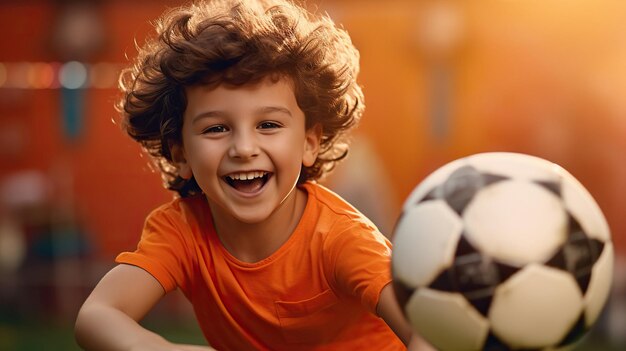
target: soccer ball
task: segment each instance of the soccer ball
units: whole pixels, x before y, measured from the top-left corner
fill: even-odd
[[[437,348],[443,350],[551,349],[572,345],[590,329],[603,309],[611,287],[614,254],[608,225],[599,207],[587,190],[566,170],[541,158],[515,153],[483,153],[456,160],[435,171],[416,187],[404,204],[393,238],[392,271],[395,294],[406,317],[415,330]]]

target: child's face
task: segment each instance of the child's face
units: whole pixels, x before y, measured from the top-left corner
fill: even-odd
[[[173,147],[173,153],[179,167],[179,173],[184,178],[189,178],[193,175],[209,201],[220,213],[246,223],[255,223],[265,220],[293,194],[302,166],[311,166],[315,161],[319,147],[320,129],[315,127],[305,131],[305,113],[298,107],[290,80],[280,78],[276,83],[266,79],[259,83],[235,88],[223,86],[211,89],[203,86],[190,87],[186,90],[188,104],[185,112],[182,132],[183,146]]]

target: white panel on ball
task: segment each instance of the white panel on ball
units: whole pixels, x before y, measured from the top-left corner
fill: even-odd
[[[525,181],[513,180],[500,182],[480,191],[466,209],[463,217],[466,227],[466,234],[469,240],[484,252],[504,262],[521,265],[532,262],[540,262],[549,258],[566,239],[567,218],[561,202],[553,193],[534,183]]]
[[[602,310],[610,293],[613,276],[613,269],[614,257],[613,246],[610,242],[605,244],[603,251],[601,255],[592,269],[591,279],[585,295],[585,307],[586,323],[588,327],[594,323]]]
[[[462,224],[459,217],[442,201],[437,200],[426,203],[420,206],[415,206],[406,210],[402,219],[395,230],[394,237],[394,256],[392,262],[393,271],[395,276],[406,285],[413,288],[428,285],[438,274],[451,265],[454,258],[454,251],[461,234]]]
[[[481,349],[489,331],[489,322],[471,306],[463,296],[459,294],[436,291],[425,288],[415,292],[407,303],[406,308],[407,316],[409,320],[419,333],[440,350],[452,350],[456,351]]]
[[[577,283],[569,273],[556,269],[536,264],[529,264],[524,269],[496,288],[493,301],[489,313],[489,317],[494,334],[513,348],[536,348],[558,344],[575,324],[579,317],[583,307],[583,298]]]

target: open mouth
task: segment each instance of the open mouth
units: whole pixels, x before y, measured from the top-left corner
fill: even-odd
[[[266,184],[268,180],[271,176],[271,172],[259,171],[253,171],[249,172],[245,172],[233,173],[228,175],[224,177],[225,182],[237,190],[241,192],[248,193],[253,193],[259,190]]]

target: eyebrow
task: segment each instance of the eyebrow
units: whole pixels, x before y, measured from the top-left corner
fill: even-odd
[[[292,114],[290,110],[284,107],[280,106],[266,106],[257,110],[258,115],[259,114],[266,114],[276,112],[283,113],[288,115],[292,118]]]
[[[253,112],[257,115],[262,115],[276,112],[285,114],[291,117],[293,116],[289,109],[281,106],[265,106],[258,109]],[[227,117],[230,115],[228,112],[220,110],[211,110],[209,111],[203,112],[195,116],[192,120],[192,124],[204,118],[217,117]]]
[[[217,110],[214,111],[209,111],[203,112],[193,117],[192,121],[192,125],[193,124],[200,120],[204,118],[217,117],[221,117],[229,115],[225,112]]]

